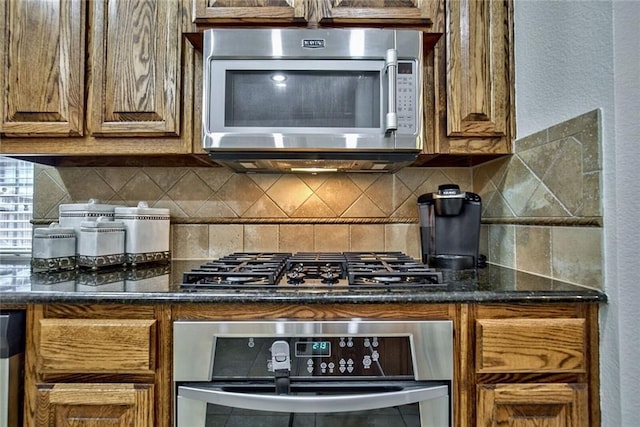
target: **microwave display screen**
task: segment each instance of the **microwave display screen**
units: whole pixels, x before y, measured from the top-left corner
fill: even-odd
[[[413,74],[413,64],[410,62],[399,62],[398,65],[398,74]]]
[[[239,70],[227,69],[225,79],[225,127],[288,128],[379,128],[381,124],[381,75],[379,71],[322,70]],[[412,64],[403,64],[402,70],[406,70],[405,65],[409,65],[409,74]]]

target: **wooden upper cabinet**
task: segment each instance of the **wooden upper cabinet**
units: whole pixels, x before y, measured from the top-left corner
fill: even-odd
[[[90,58],[91,62],[88,99],[88,128],[91,135],[125,135],[129,136],[178,135],[180,124],[180,80],[181,12],[179,1],[131,0],[107,0],[91,2]]]
[[[511,69],[512,63],[510,51],[512,25],[511,20],[510,1],[478,0],[463,0],[459,1],[447,1],[448,30],[446,35],[447,49],[447,135],[452,136],[502,137],[511,135],[510,126],[512,95]]]
[[[319,10],[318,14],[321,23],[325,21],[330,21],[338,23],[358,23],[369,24],[373,23],[384,24],[397,24],[432,25],[438,22],[437,15],[442,2],[437,0],[316,0]]]
[[[0,132],[10,135],[79,136],[83,134],[84,120],[84,106],[85,8],[87,4],[84,0],[70,0],[61,2],[41,0],[9,0],[0,4],[0,32],[2,36],[2,63],[0,67],[0,87],[2,91]]]
[[[307,8],[310,0],[185,0],[192,1],[192,21],[198,23],[207,23],[211,22],[220,23],[283,23],[304,22],[308,13]]]
[[[192,21],[199,24],[214,23],[268,24],[272,23],[287,24],[306,24],[311,27],[329,23],[343,23],[368,25],[373,24],[378,25],[382,24],[421,25],[430,26],[437,21],[436,17],[442,4],[440,0],[185,0],[192,1]]]

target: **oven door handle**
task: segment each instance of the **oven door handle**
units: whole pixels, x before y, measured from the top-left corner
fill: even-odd
[[[178,397],[193,400],[230,407],[266,411],[292,413],[328,413],[358,411],[386,408],[448,397],[448,387],[444,385],[419,386],[408,386],[398,391],[389,392],[334,395],[304,395],[300,396],[290,395],[261,394],[232,392],[223,390],[222,387],[206,387],[178,386]]]

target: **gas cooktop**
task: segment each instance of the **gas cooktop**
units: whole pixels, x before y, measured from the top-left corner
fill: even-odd
[[[444,287],[441,273],[414,259],[401,252],[303,252],[296,253],[263,252],[238,252],[205,263],[198,267],[183,273],[182,289],[188,291],[200,291],[209,289],[238,291],[265,290],[279,291],[358,292],[384,291],[393,292],[413,290],[417,288],[427,288],[440,289]]]

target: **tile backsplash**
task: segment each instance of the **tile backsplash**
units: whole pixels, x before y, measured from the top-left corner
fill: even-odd
[[[473,189],[483,198],[483,238],[480,252],[487,254],[489,262],[594,288],[601,288],[603,279],[602,263],[603,259],[601,192],[601,118],[599,110],[595,110],[516,141],[513,155],[473,168]]]
[[[514,154],[473,168],[406,168],[394,174],[363,173],[318,175],[296,174],[237,174],[225,168],[153,167],[59,167],[35,166],[34,224],[44,224],[57,220],[59,204],[83,203],[92,198],[108,203],[134,206],[143,199],[152,207],[170,208],[171,213],[171,248],[174,259],[208,259],[237,251],[349,251],[370,250],[401,251],[420,258],[417,196],[435,191],[440,184],[452,182],[480,194],[483,200],[483,227],[481,251],[493,263],[593,287],[600,287],[602,280],[602,238],[600,198],[601,163],[600,156],[600,112],[593,111],[514,142]]]
[[[420,257],[417,217],[417,196],[434,191],[440,184],[453,182],[465,189],[472,188],[471,170],[466,168],[445,168],[439,169],[407,168],[394,174],[365,173],[318,175],[296,174],[236,174],[225,168],[126,168],[61,167],[57,168],[38,166],[35,173],[34,219],[36,223],[47,223],[57,219],[59,205],[65,203],[82,203],[92,198],[108,203],[135,206],[139,200],[146,200],[150,207],[170,208],[172,220],[172,256],[177,259],[205,259],[235,251],[329,251],[370,250],[403,251],[416,258]]]

